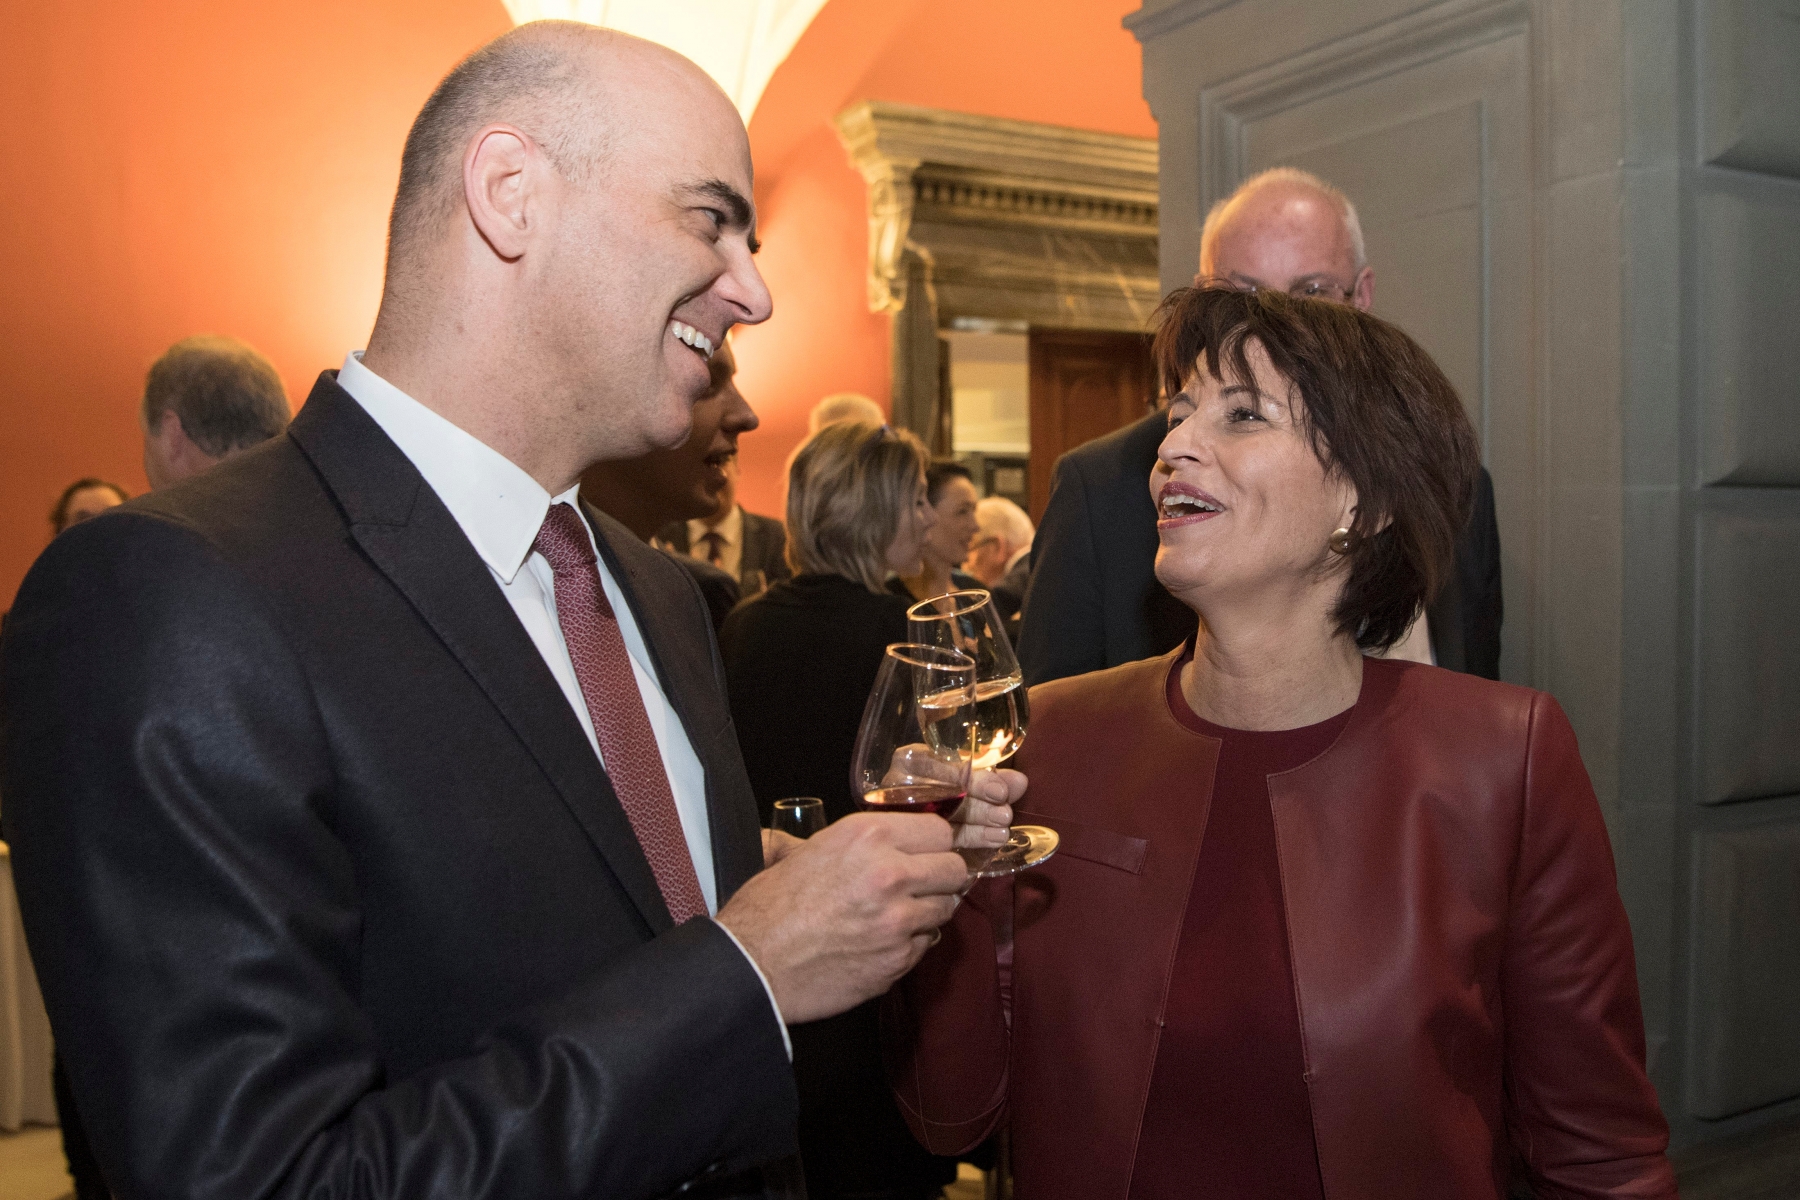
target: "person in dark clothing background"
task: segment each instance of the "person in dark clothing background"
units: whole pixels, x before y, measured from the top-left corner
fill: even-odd
[[[620,521],[645,542],[651,542],[665,525],[713,512],[727,483],[726,464],[736,456],[738,435],[756,429],[760,420],[735,384],[736,360],[728,341],[709,359],[710,390],[693,407],[691,435],[681,445],[627,460],[597,463],[582,474],[581,495],[585,502]],[[706,601],[715,631],[741,597],[738,580],[718,567],[683,554],[670,555],[694,577]]]
[[[822,798],[829,821],[855,810],[849,775],[858,724],[888,643],[907,640],[906,610],[912,601],[887,589],[889,574],[915,572],[936,514],[927,497],[924,446],[909,432],[845,421],[822,428],[797,451],[789,470],[786,510],[789,561],[795,573],[730,613],[721,636],[730,705],[749,778],[766,824],[774,799],[802,795]],[[799,1140],[810,1200],[924,1200],[955,1177],[955,1160],[931,1156],[914,1141],[899,1114],[882,1070],[877,1003],[869,1002],[837,1017],[791,1028],[800,1104]]]
[[[1163,654],[1195,632],[1197,618],[1158,583],[1153,570],[1157,547],[1156,514],[1145,485],[1168,427],[1162,411],[1152,412],[1130,426],[1068,452],[1055,465],[1050,499],[1039,525],[1018,648],[1024,677],[1032,685]],[[1291,168],[1277,168],[1252,177],[1210,212],[1203,227],[1198,279],[1243,289],[1271,289],[1372,310],[1375,283],[1355,208],[1342,192],[1314,176]],[[1453,570],[1428,611],[1388,654],[1498,680],[1503,609],[1499,538],[1491,476],[1479,469],[1468,523],[1456,543]]]

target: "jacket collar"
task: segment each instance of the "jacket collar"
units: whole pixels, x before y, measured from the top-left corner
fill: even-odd
[[[536,760],[654,934],[672,927],[672,921],[636,836],[574,713],[468,537],[413,463],[360,405],[325,372],[290,427],[290,436],[312,463],[342,508],[353,539],[410,603],[487,696]],[[631,602],[641,621],[645,608],[634,591]],[[603,554],[609,550],[604,536],[596,537]]]

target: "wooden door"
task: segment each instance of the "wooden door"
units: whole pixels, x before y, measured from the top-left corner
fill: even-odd
[[[1138,420],[1148,412],[1156,394],[1148,335],[1099,331],[1032,328],[1029,334],[1030,508],[1033,521],[1040,521],[1049,497],[1055,460],[1066,451]]]

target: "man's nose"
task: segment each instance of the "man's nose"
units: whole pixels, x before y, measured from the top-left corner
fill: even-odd
[[[732,306],[736,324],[753,325],[765,321],[772,315],[772,297],[753,259],[746,251],[715,286],[715,291]]]

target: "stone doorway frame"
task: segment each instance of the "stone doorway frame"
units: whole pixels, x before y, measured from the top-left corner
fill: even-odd
[[[1158,265],[1158,146],[1150,139],[870,100],[845,109],[834,121],[841,140],[866,183],[869,230],[868,297],[871,311],[891,313],[892,420],[919,434],[936,453],[949,453],[951,422],[946,351],[938,331],[955,326],[1026,331],[1030,326],[1145,332],[1161,295]]]

